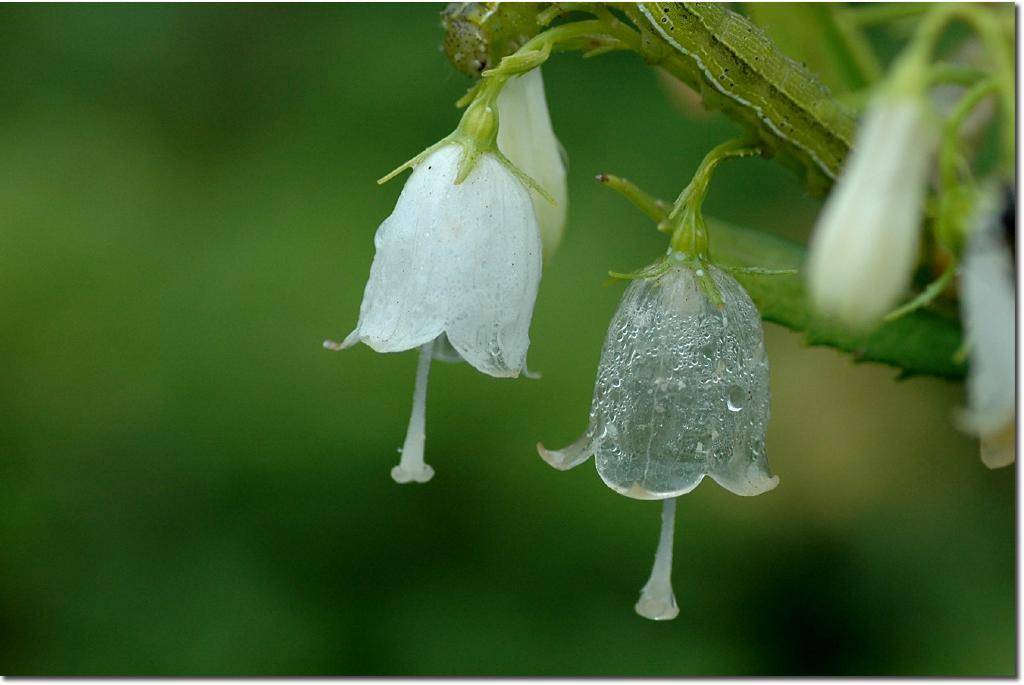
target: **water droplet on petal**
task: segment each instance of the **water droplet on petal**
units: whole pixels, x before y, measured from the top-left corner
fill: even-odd
[[[735,385],[730,388],[730,389],[727,399],[727,406],[730,411],[734,412],[738,412],[742,410],[744,406],[746,394],[742,387]]]

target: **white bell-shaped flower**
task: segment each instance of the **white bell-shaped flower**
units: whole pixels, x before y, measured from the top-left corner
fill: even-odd
[[[970,234],[961,273],[961,309],[969,351],[969,371],[967,379],[968,408],[963,417],[964,428],[981,439],[981,458],[990,469],[1005,466],[1015,461],[1015,298],[1013,261],[1004,235],[999,204],[993,195],[987,195],[973,218],[975,226]]]
[[[612,490],[637,499],[661,499],[679,496],[693,490],[707,474],[725,488],[739,495],[758,495],[775,487],[779,480],[770,473],[765,454],[765,436],[769,415],[769,371],[759,314],[743,287],[729,274],[708,264],[695,269],[677,262],[659,277],[634,281],[627,290],[610,325],[601,356],[587,431],[575,444],[553,452],[538,444],[540,455],[555,468],[568,469],[595,455],[599,475]],[[700,281],[710,277],[723,300],[720,308],[708,300]]]
[[[533,179],[554,198],[554,204],[534,190],[530,191],[540,230],[544,256],[548,259],[560,244],[565,228],[568,202],[565,165],[562,156],[562,149],[554,133],[547,105],[541,71],[539,67],[520,76],[512,77],[500,93],[497,103],[501,123],[497,138],[498,147],[512,163]]]
[[[483,373],[497,377],[514,377],[524,370],[529,338],[528,331],[541,274],[542,250],[537,220],[526,183],[534,183],[506,160],[496,147],[497,113],[485,102],[471,104],[457,131],[383,179],[388,179],[409,165],[414,168],[391,215],[379,227],[375,237],[375,252],[356,327],[341,344],[325,340],[324,347],[340,351],[361,341],[380,353],[421,348],[412,411],[400,462],[391,472],[396,482],[427,482],[435,472],[424,460],[426,390],[431,359],[464,360]]]
[[[867,110],[846,164],[820,215],[810,243],[807,267],[808,285],[813,304],[820,313],[858,331],[871,329],[892,309],[909,285],[917,255],[925,192],[937,141],[924,99],[884,92]]]
[[[393,213],[381,224],[375,237],[375,254],[355,330],[341,344],[342,349],[361,341],[379,352],[396,352],[423,346],[443,334],[459,355],[479,371],[495,377],[515,377],[523,368],[529,343],[528,331],[541,274],[541,249],[537,223],[527,188],[494,154],[482,153],[465,181],[455,184],[463,148],[457,143],[444,145],[419,161],[402,191]]]

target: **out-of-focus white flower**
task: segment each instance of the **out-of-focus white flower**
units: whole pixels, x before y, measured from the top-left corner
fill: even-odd
[[[380,353],[422,348],[414,395],[414,408],[401,463],[393,472],[394,480],[426,482],[434,473],[423,461],[423,420],[429,364],[439,337],[445,345],[437,345],[437,355],[444,357],[448,345],[477,370],[495,377],[516,377],[524,367],[529,340],[528,332],[541,272],[541,247],[538,226],[528,189],[510,168],[489,150],[477,150],[469,173],[461,183],[455,184],[465,152],[461,144],[453,140],[417,160],[392,214],[380,225],[375,237],[376,251],[360,309],[358,325],[342,343],[324,342],[329,349],[344,349],[361,341]]]
[[[548,258],[554,253],[561,241],[565,227],[568,202],[565,167],[560,146],[553,131],[545,96],[541,69],[538,67],[520,76],[511,78],[500,93],[497,103],[500,122],[497,139],[498,147],[509,160],[532,178],[555,199],[554,205],[532,189],[531,196],[540,228],[544,257]]]
[[[990,469],[1005,466],[1015,461],[1015,299],[1013,262],[1002,229],[1002,209],[995,193],[984,196],[974,216],[961,273],[961,312],[969,348],[969,372],[967,380],[968,408],[963,417],[963,428],[981,439],[981,459]]]
[[[610,326],[602,352],[587,429],[583,436],[564,450],[551,451],[538,443],[539,454],[551,465],[564,471],[595,455],[599,475],[614,491],[637,499],[663,499],[662,530],[652,573],[635,608],[640,615],[655,620],[673,619],[678,612],[670,581],[675,497],[691,491],[707,475],[735,494],[756,495],[775,488],[779,479],[771,474],[765,457],[765,436],[769,413],[769,373],[760,317],[746,292],[731,275],[709,264],[688,265],[679,253],[672,254],[670,266],[659,275],[635,280],[627,290]],[[721,299],[720,306],[709,299],[708,290],[714,290]]]
[[[555,468],[568,470],[595,454],[598,473],[611,489],[637,499],[661,499],[683,495],[697,486],[706,475],[737,495],[758,495],[775,487],[779,480],[770,473],[765,454],[765,435],[769,414],[769,372],[760,317],[744,288],[729,274],[708,264],[695,271],[683,264],[675,264],[658,278],[635,280],[627,290],[609,328],[600,361],[587,431],[572,445],[556,452],[537,445],[541,456]],[[702,292],[700,278],[711,277],[725,305],[717,308]]]
[[[895,305],[908,287],[917,255],[921,220],[928,176],[937,141],[924,99],[886,92],[878,97],[866,112],[849,158],[818,220],[810,244],[807,268],[809,289],[813,305],[820,313],[856,331],[871,329]]]

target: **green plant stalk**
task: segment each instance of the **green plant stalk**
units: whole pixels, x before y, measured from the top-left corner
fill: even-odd
[[[782,54],[757,26],[740,15],[714,3],[619,3],[596,8],[583,4],[574,9],[592,13],[596,19],[569,22],[541,32],[524,42],[515,53],[507,56],[464,96],[458,104],[466,104],[486,90],[495,95],[504,79],[540,65],[554,49],[579,49],[590,55],[616,50],[630,50],[702,93],[707,109],[719,109],[739,123],[760,142],[765,155],[798,172],[810,192],[821,195],[832,185],[849,150],[855,127],[854,118],[807,69]],[[649,17],[655,12],[675,22],[670,32]],[[633,23],[625,23],[606,9],[613,6]],[[540,16],[550,20],[552,13],[546,12]],[[485,46],[476,52],[487,53]]]
[[[880,76],[881,71],[876,59],[859,27],[844,15],[840,6],[832,3],[810,2],[780,3],[768,2],[748,2],[743,4],[747,15],[764,30],[785,54],[806,64],[820,79],[840,96],[864,89]],[[808,35],[813,35],[815,40],[807,40]]]
[[[940,187],[938,221],[936,227],[936,236],[942,244],[956,255],[960,254],[966,235],[966,221],[971,208],[974,187],[970,179],[961,179],[960,168],[960,130],[968,117],[981,102],[992,95],[998,93],[998,82],[991,78],[977,83],[962,96],[946,121],[939,154],[939,183]]]
[[[999,100],[1002,117],[999,128],[1001,140],[1000,151],[1002,155],[1003,171],[1007,178],[1013,178],[1016,164],[1015,111],[1016,106],[1015,67],[1011,45],[1007,40],[995,18],[984,8],[966,4],[943,4],[932,8],[922,21],[908,50],[915,57],[926,64],[930,61],[941,37],[953,22],[959,20],[968,25],[979,38],[994,67],[992,77]]]
[[[762,143],[765,153],[800,173],[808,190],[814,193],[824,193],[838,175],[852,142],[855,126],[854,118],[820,81],[805,68],[782,53],[760,28],[742,16],[716,3],[638,3],[618,6],[650,39],[645,42],[645,56],[700,92],[708,109],[719,109],[742,125]]]
[[[761,148],[758,144],[747,139],[738,139],[725,142],[712,149],[703,159],[690,182],[679,195],[665,221],[666,227],[659,226],[659,230],[671,233],[671,246],[675,251],[701,258],[707,257],[709,239],[702,214],[702,207],[712,177],[717,166],[726,159],[751,156],[761,153]]]

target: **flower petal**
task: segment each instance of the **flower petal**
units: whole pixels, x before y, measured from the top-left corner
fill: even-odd
[[[537,442],[537,450],[542,459],[557,470],[568,470],[584,462],[593,455],[603,436],[595,427],[592,422],[582,436],[570,445],[560,450],[549,450],[541,443]]]
[[[492,154],[483,154],[467,180],[455,187],[459,195],[458,209],[449,219],[445,239],[448,246],[444,261],[447,272],[440,296],[448,300],[449,315],[445,327],[448,339],[461,356],[477,370],[498,377],[517,376],[523,368],[529,343],[528,333],[541,273],[541,247],[536,218],[525,186]]]
[[[541,250],[538,228],[527,189],[493,154],[482,154],[468,177],[458,185],[454,184],[463,148],[455,143],[440,147],[420,162],[404,187],[392,215],[382,223],[375,238],[376,253],[360,310],[357,337],[380,353],[399,351],[423,345],[444,333],[456,353],[480,371],[493,376],[516,376],[523,366],[529,341],[528,331],[540,276]]]
[[[706,265],[725,305],[720,309],[709,302],[698,285],[698,275],[687,265],[674,265],[659,278],[636,280],[628,289],[613,320],[602,353],[592,410],[608,434],[595,453],[599,475],[611,488],[624,495],[640,499],[662,499],[688,493],[708,474],[736,494],[757,494],[775,486],[764,457],[764,438],[769,412],[768,368],[759,314],[743,288],[725,271]]]
[[[557,202],[553,205],[533,190],[530,194],[539,224],[545,259],[550,257],[560,244],[565,226],[568,202],[565,165],[562,159],[560,146],[554,134],[546,101],[540,67],[509,80],[498,97],[499,122],[498,147],[514,164],[546,190]]]
[[[713,315],[713,309],[698,290],[692,271],[675,267],[658,279],[634,281],[628,288],[611,324],[602,353],[591,409],[605,426],[607,436],[595,454],[599,475],[608,486],[621,494],[640,499],[657,499],[682,495],[696,487],[705,476],[710,437],[705,435],[700,412],[695,410],[704,389],[688,365],[701,331],[701,322]]]
[[[717,463],[713,466],[709,475],[720,485],[734,494],[745,496],[753,496],[765,493],[775,488],[779,482],[778,476],[772,476],[762,449],[754,450],[745,445],[737,444],[728,459]]]
[[[374,239],[376,251],[361,306],[357,329],[361,340],[378,352],[394,352],[418,347],[434,339],[443,332],[449,309],[449,299],[445,290],[451,247],[445,236],[449,234],[448,221],[459,205],[457,187],[453,185],[462,148],[454,143],[437,149],[416,167],[404,186],[393,212],[380,226]]]

